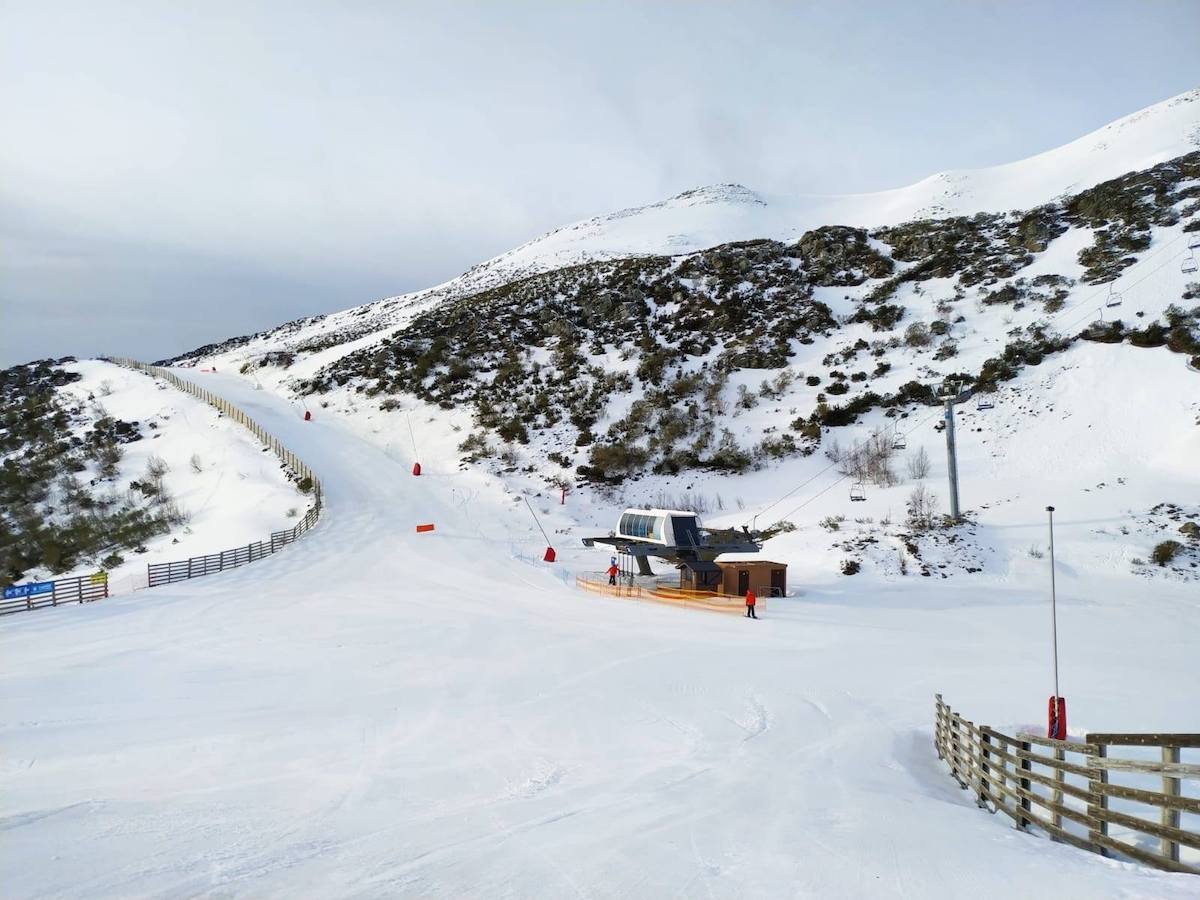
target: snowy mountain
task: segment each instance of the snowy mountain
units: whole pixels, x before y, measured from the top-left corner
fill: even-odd
[[[740,185],[717,185],[690,190],[670,199],[566,225],[474,267],[442,285],[328,316],[292,323],[246,344],[245,350],[262,353],[271,346],[320,347],[378,337],[407,320],[414,312],[540,273],[593,261],[644,255],[677,255],[706,249],[723,243],[754,239],[795,240],[808,230],[827,225],[878,227],[916,220],[1032,208],[1133,171],[1141,170],[1200,149],[1200,89],[1194,89],[1125,117],[1064,146],[1015,163],[988,169],[943,171],[906,188],[867,194],[785,197],[763,195]],[[178,357],[183,360],[203,355],[195,352]]]
[[[471,269],[461,277],[460,287],[470,292],[534,273],[591,261],[644,254],[671,255],[697,251],[732,241],[767,238],[785,242],[798,239],[805,231],[825,225],[877,227],[924,219],[1031,208],[1081,191],[1131,171],[1138,171],[1200,149],[1200,89],[1195,89],[1115,121],[1071,143],[1024,160],[995,168],[941,172],[907,187],[878,193],[837,195],[768,196],[739,185],[717,185],[696,189],[657,203],[600,216],[560,228]]]

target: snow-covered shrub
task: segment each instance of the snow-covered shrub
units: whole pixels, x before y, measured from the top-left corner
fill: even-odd
[[[909,527],[917,531],[925,531],[934,527],[938,514],[938,499],[935,493],[928,490],[924,484],[919,484],[911,492],[906,504],[907,514],[907,522]]]
[[[1156,564],[1160,566],[1165,566],[1173,560],[1179,553],[1183,549],[1183,545],[1179,542],[1174,540],[1166,540],[1156,545],[1151,554],[1151,560]]]

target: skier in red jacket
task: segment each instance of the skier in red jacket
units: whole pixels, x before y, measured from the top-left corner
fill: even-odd
[[[609,585],[615,586],[617,583],[617,577],[619,573],[619,569],[616,564],[611,564],[607,571],[609,578]]]
[[[758,619],[755,611],[756,603],[756,597],[752,590],[748,589],[745,596],[746,616],[751,618]]]

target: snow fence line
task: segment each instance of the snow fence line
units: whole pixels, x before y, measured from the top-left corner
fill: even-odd
[[[1200,799],[1182,794],[1182,780],[1200,780],[1200,734],[1144,733],[1087,733],[1082,740],[1054,740],[1022,731],[1011,737],[988,726],[977,726],[950,708],[936,695],[934,743],[939,759],[944,760],[961,788],[975,792],[977,805],[990,812],[1003,811],[1021,831],[1037,828],[1054,839],[1107,857],[1122,858],[1167,871],[1200,875]],[[1158,822],[1142,818],[1138,811],[1148,806],[1156,809]],[[1111,747],[1120,747],[1123,758],[1109,757]],[[1181,762],[1184,749],[1196,759]],[[1191,827],[1180,822],[1186,814]]]
[[[311,469],[279,440],[243,411],[223,398],[178,376],[164,368],[121,357],[105,357],[107,362],[164,379],[175,387],[205,401],[220,412],[247,428],[267,448],[273,451],[293,475],[303,491],[306,481],[315,501],[293,528],[272,533],[269,538],[220,552],[167,563],[150,563],[147,567],[147,587],[155,587],[238,567],[273,554],[294,541],[317,524],[323,507],[321,483]]]

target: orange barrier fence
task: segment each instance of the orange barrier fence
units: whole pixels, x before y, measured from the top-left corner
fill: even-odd
[[[577,576],[576,585],[581,589],[608,596],[655,602],[670,605],[724,612],[745,613],[745,600],[740,596],[661,586],[649,588],[626,582],[610,585],[606,581]],[[756,609],[762,610],[766,602],[759,598]]]

